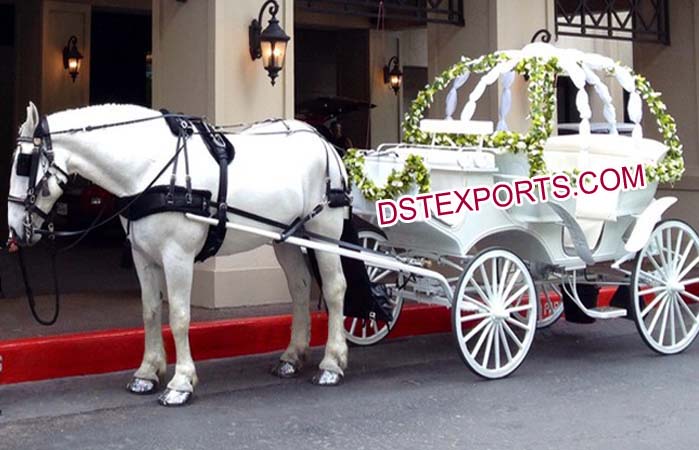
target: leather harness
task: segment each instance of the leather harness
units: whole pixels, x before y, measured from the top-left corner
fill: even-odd
[[[203,261],[216,254],[225,240],[226,233],[227,214],[230,213],[282,229],[282,241],[303,229],[303,225],[321,212],[326,204],[330,208],[350,206],[349,187],[343,177],[341,188],[332,188],[329,173],[329,149],[326,153],[326,201],[318,205],[306,216],[297,218],[290,224],[284,224],[256,214],[236,208],[227,205],[228,179],[228,166],[235,157],[234,147],[222,132],[216,130],[201,118],[183,118],[177,115],[172,115],[166,110],[160,110],[173,134],[178,138],[177,149],[182,145],[186,167],[186,187],[176,185],[177,158],[175,159],[170,184],[151,187],[142,193],[117,199],[119,208],[130,205],[120,214],[129,220],[137,220],[150,215],[165,212],[181,212],[216,218],[218,223],[209,227],[206,240],[202,248],[195,258],[197,262]],[[208,191],[191,189],[187,148],[187,141],[194,133],[194,128],[219,166],[219,185],[216,201],[212,200],[212,193]],[[216,208],[214,214],[210,213],[212,208]]]

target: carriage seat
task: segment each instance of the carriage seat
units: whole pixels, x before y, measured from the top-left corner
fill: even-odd
[[[481,135],[486,135],[493,134],[493,121],[458,120],[448,119],[424,119],[420,121],[420,130],[428,134],[437,133],[458,134]]]
[[[613,166],[637,164],[637,163],[656,164],[664,157],[668,149],[666,145],[653,139],[636,139],[628,136],[616,135],[593,134],[586,137],[575,135],[554,136],[549,138],[544,147],[544,153],[548,169],[555,171],[570,170],[575,167],[582,170],[594,161],[600,162]]]
[[[665,155],[668,149],[666,145],[651,139],[636,139],[628,136],[614,135],[598,135],[594,134],[586,137],[575,135],[555,136],[548,139],[544,148],[544,157],[548,169],[553,172],[559,172],[576,168],[583,170],[592,170],[598,173],[610,167],[618,168],[638,164],[657,164]],[[604,221],[615,221],[617,217],[620,190],[610,192],[601,189],[592,194],[577,196],[575,216],[583,231],[590,248],[594,248],[602,232]],[[565,246],[573,246],[567,229],[564,236]]]

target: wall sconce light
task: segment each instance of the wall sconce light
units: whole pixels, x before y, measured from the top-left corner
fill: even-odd
[[[396,95],[397,95],[402,83],[403,74],[399,66],[399,61],[397,56],[393,56],[388,63],[384,68],[384,82],[390,85]]]
[[[74,83],[79,73],[83,56],[78,50],[76,46],[77,42],[77,37],[73,34],[69,39],[67,44],[63,50],[63,61],[64,67],[68,72]]]
[[[286,53],[287,44],[290,38],[279,25],[276,15],[278,13],[279,7],[277,0],[266,0],[259,12],[258,19],[252,21],[249,27],[249,41],[250,53],[253,61],[262,57],[263,66],[267,71],[273,86],[279,73],[283,67]],[[268,26],[263,31],[261,26],[263,13],[268,6],[271,17],[268,22]]]

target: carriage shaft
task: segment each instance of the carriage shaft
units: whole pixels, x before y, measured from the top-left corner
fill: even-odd
[[[403,263],[390,256],[381,256],[371,253],[343,248],[338,245],[301,238],[289,235],[283,242],[315,250],[327,252],[362,261],[376,267],[408,273],[437,280],[451,303],[453,295],[448,280],[439,272]],[[281,233],[245,225],[226,222],[227,228],[248,233],[278,241],[282,240]],[[187,213],[186,217],[190,220],[211,225],[218,225],[218,220]]]

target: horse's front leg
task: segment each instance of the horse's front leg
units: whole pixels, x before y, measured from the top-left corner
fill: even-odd
[[[343,307],[346,288],[346,281],[342,268],[340,256],[325,252],[316,252],[323,287],[322,289],[328,311],[328,339],[326,344],[324,357],[319,366],[320,370],[313,378],[313,383],[319,385],[337,385],[341,383],[344,375],[343,371],[347,366],[348,349],[343,332]]]
[[[180,406],[189,402],[198,381],[190,349],[188,332],[190,323],[190,301],[193,273],[193,255],[180,250],[178,245],[173,245],[169,251],[165,251],[163,255],[163,265],[168,294],[169,306],[169,320],[174,340],[176,351],[176,364],[175,375],[168,384],[167,388],[159,398],[159,402],[165,406]]]
[[[165,374],[167,366],[162,334],[162,300],[161,293],[165,288],[162,269],[151,262],[138,250],[134,249],[133,253],[134,263],[141,287],[143,323],[144,321],[145,338],[144,353],[142,363],[126,387],[130,392],[141,395],[154,393],[158,390],[159,382]]]

